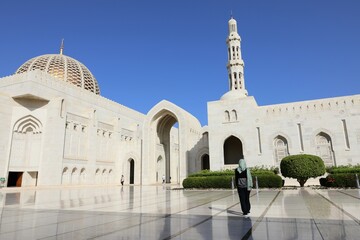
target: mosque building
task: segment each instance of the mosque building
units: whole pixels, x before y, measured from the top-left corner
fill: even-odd
[[[232,18],[229,21],[229,34],[226,40],[228,55],[227,65],[229,90],[219,100],[208,102],[208,126],[202,126],[196,118],[185,110],[171,102],[164,100],[155,105],[148,113],[144,114],[101,96],[98,82],[87,67],[78,61],[63,54],[63,46],[58,54],[48,54],[35,57],[22,64],[14,74],[0,79],[0,173],[0,177],[6,178],[6,186],[11,187],[65,185],[119,184],[121,175],[125,175],[125,184],[147,185],[161,183],[163,174],[167,183],[180,183],[191,173],[205,169],[218,170],[235,168],[240,158],[246,158],[248,166],[277,167],[284,156],[306,153],[320,156],[327,166],[351,165],[360,164],[360,95],[331,98],[264,106],[258,106],[254,97],[249,96],[245,86],[244,69],[244,62],[241,55],[241,39],[238,33],[236,20]]]

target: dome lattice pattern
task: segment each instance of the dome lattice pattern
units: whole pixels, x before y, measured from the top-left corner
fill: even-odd
[[[48,55],[43,55],[30,59],[17,69],[16,73],[22,73],[38,69],[46,72],[54,77],[70,83],[99,95],[100,91],[97,80],[95,78],[85,65],[74,59],[70,57],[66,56],[62,54],[46,54]]]

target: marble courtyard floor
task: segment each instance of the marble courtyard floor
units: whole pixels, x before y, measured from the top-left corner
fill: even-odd
[[[302,188],[283,190],[252,190],[251,195],[251,212],[247,218],[243,216],[240,210],[237,192],[232,190],[185,190],[177,189],[175,185],[161,185],[157,186],[103,186],[81,187],[17,188],[0,188],[0,240],[15,239],[147,239],[281,239],[360,239],[360,189],[334,189],[330,190],[306,188]]]

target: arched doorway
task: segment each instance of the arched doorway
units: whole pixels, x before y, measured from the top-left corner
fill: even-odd
[[[164,161],[162,157],[163,156],[159,156],[157,159],[157,163],[156,178],[156,182],[160,182],[162,181],[162,177],[165,173],[165,166]]]
[[[324,162],[325,165],[328,166],[333,166],[335,163],[335,155],[333,150],[331,137],[327,134],[323,132],[320,132],[316,137],[315,141],[316,143],[316,155],[320,157]]]
[[[201,156],[201,170],[210,170],[210,168],[209,155],[207,154],[205,154]]]
[[[10,154],[9,158],[8,175],[8,186],[15,186],[19,187],[24,186],[36,186],[37,183],[39,163],[41,158],[42,127],[42,124],[36,117],[29,115],[18,120],[14,125],[12,134]]]
[[[243,152],[243,148],[242,143],[237,137],[231,136],[225,140],[223,148],[224,150],[224,163],[225,165],[232,164],[238,164],[239,160],[242,158],[244,158]]]
[[[130,173],[129,177],[130,175],[129,182],[130,184],[134,184],[134,180],[135,168],[135,161],[132,159],[130,159],[129,162],[130,167],[129,171],[130,169]]]
[[[171,134],[171,131],[178,131],[178,128],[173,129],[173,127],[178,121],[172,113],[168,112],[165,114],[163,113],[159,118],[157,124],[157,130],[158,154],[161,154],[165,157],[157,164],[163,164],[158,166],[162,172],[158,179],[165,174],[165,182],[170,183],[172,178],[177,183],[178,181],[179,154],[178,152],[179,148],[178,139],[170,137],[179,134]]]

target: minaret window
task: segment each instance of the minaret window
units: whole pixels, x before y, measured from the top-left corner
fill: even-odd
[[[242,74],[240,71],[239,76],[239,82],[238,80],[239,84],[239,88],[242,89]]]
[[[230,48],[228,48],[228,57],[230,61],[231,59],[231,55]]]
[[[237,114],[236,110],[232,110],[231,113],[231,120],[233,121],[237,121]]]
[[[238,85],[237,76],[236,75],[238,74],[234,73],[233,73],[235,85],[235,89],[238,89]]]
[[[230,116],[229,111],[225,111],[225,121],[228,122],[230,121]]]
[[[233,88],[232,77],[231,79],[231,74],[229,74],[229,78],[230,88],[231,90]]]

